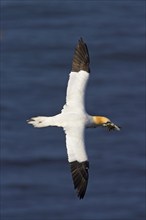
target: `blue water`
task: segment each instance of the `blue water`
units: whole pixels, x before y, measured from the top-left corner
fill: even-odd
[[[17,1],[1,0],[1,31],[0,35],[1,45],[1,177],[1,220],[108,220],[145,220],[145,139],[144,122],[145,118],[144,91],[145,81],[144,77],[145,71],[145,20],[144,1],[64,1],[47,1],[43,0],[31,1]],[[58,113],[64,105],[67,80],[71,67],[71,61],[75,45],[81,35],[88,45],[91,62],[91,74],[86,93],[86,108],[88,113],[108,116],[114,122],[123,127],[121,132],[108,132],[101,128],[86,131],[86,145],[90,163],[90,177],[87,191],[84,200],[78,200],[74,191],[65,148],[65,139],[63,131],[58,128],[50,128],[34,129],[25,122],[29,117],[40,115],[52,115]]]

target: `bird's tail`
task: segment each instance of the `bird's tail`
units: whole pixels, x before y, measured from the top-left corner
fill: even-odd
[[[33,117],[28,120],[27,121],[28,124],[31,124],[35,127],[39,128],[51,126],[57,126],[56,121],[54,116],[50,117],[40,116],[36,117]]]

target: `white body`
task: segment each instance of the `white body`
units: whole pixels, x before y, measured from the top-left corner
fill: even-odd
[[[85,148],[84,139],[84,131],[85,127],[89,127],[92,126],[93,122],[92,121],[92,117],[87,114],[84,107],[84,97],[86,85],[89,77],[89,73],[85,71],[81,70],[80,72],[71,72],[67,88],[66,104],[64,106],[60,114],[56,115],[57,116],[48,117],[40,116],[32,118],[32,119],[33,120],[28,123],[35,125],[33,126],[36,127],[42,128],[40,127],[54,126],[63,127],[64,130],[66,135],[66,144],[67,148],[68,160],[70,162],[77,160],[79,162],[85,161],[88,159],[87,156]]]
[[[86,127],[94,127],[102,125],[109,128],[109,130],[113,129],[120,130],[120,128],[112,123],[108,118],[100,116],[91,116],[87,114],[85,110],[85,106],[84,102],[86,85],[89,77],[90,68],[89,67],[90,60],[87,46],[84,42],[82,38],[81,38],[76,46],[75,51],[73,58],[72,65],[72,71],[71,71],[67,87],[66,102],[62,109],[60,114],[52,117],[48,117],[40,116],[32,118],[27,122],[35,127],[42,128],[40,127],[55,126],[61,127],[64,129],[66,136],[66,144],[67,150],[68,160],[70,164],[72,176],[74,187],[77,191],[78,196],[80,199],[84,197],[86,191],[88,180],[88,173],[89,165],[88,158],[86,152],[84,140],[84,131]]]

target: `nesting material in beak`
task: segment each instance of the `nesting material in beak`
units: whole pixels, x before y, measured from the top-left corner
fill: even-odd
[[[111,122],[108,122],[103,125],[108,128],[109,131],[114,130],[120,131],[120,127]]]

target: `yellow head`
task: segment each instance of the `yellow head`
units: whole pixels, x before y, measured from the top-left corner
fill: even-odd
[[[106,117],[100,116],[93,116],[93,124],[96,126],[102,126],[106,127],[110,130],[120,130],[120,127],[119,127],[110,121],[110,119]]]

